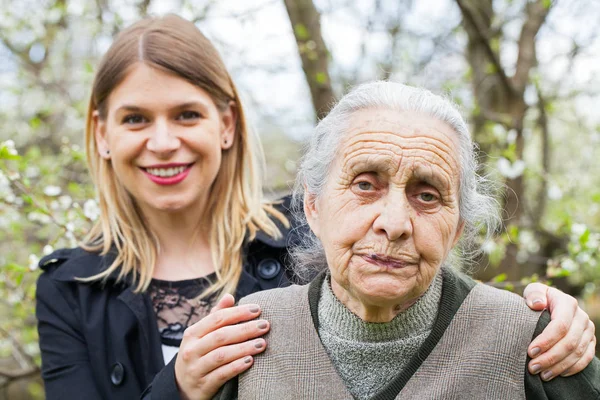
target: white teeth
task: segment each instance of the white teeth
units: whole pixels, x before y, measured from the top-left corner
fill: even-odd
[[[185,166],[180,166],[182,167],[170,168],[146,168],[146,171],[152,175],[158,176],[161,177],[171,177],[179,174],[183,172],[186,168]]]

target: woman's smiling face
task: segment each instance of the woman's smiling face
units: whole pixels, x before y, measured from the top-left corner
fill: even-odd
[[[235,129],[235,111],[231,106],[223,112],[219,111],[207,92],[183,79],[141,63],[135,65],[124,79],[109,96],[106,118],[102,119],[95,115],[97,145],[101,156],[110,160],[116,178],[132,196],[145,214],[159,212],[180,212],[192,209],[203,209],[221,164],[221,152],[233,144]]]
[[[447,125],[427,115],[383,110],[362,110],[351,116],[351,130],[341,141],[336,158],[332,164],[323,193],[316,197],[308,194],[305,199],[305,209],[310,226],[323,245],[331,274],[334,293],[349,309],[364,319],[376,322],[387,320],[416,301],[427,289],[448,254],[460,236],[462,226],[459,215],[459,182],[458,139],[456,133]]]

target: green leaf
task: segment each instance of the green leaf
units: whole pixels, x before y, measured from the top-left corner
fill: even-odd
[[[310,37],[310,35],[308,30],[304,24],[299,23],[294,26],[294,30],[296,38],[302,41],[307,41]]]
[[[501,273],[492,279],[492,282],[497,283],[503,282],[506,281],[507,277],[507,274],[505,273]]]
[[[579,241],[582,246],[585,246],[587,243],[589,239],[590,235],[590,230],[588,229],[586,229],[584,233],[580,236]]]
[[[552,0],[542,0],[542,3],[545,8],[548,9],[552,6]]]
[[[42,124],[42,123],[41,119],[37,116],[34,117],[29,120],[29,125],[35,130],[37,130]]]
[[[321,84],[325,84],[327,81],[327,75],[323,72],[319,72],[315,74],[315,79],[317,83]]]

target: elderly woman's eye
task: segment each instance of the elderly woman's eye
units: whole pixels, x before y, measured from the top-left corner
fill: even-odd
[[[360,181],[362,182],[358,182],[357,185],[360,190],[366,191],[371,190],[373,189],[373,185],[371,183],[364,181]]]
[[[437,196],[434,195],[434,194],[426,192],[419,194],[420,199],[426,202],[433,202],[433,201],[437,200]]]

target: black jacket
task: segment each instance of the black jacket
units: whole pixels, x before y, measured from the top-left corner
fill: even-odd
[[[42,359],[42,375],[48,400],[59,399],[63,400],[76,399],[137,399],[152,382],[152,396],[148,390],[144,397],[179,399],[174,377],[173,362],[165,368],[156,318],[148,294],[135,294],[129,280],[117,283],[115,273],[104,285],[99,282],[85,283],[77,281],[75,277],[88,277],[98,273],[111,264],[113,255],[101,256],[76,248],[58,250],[40,260],[40,267],[44,270],[37,283],[37,302],[36,311]],[[278,223],[284,237],[276,241],[260,231],[254,241],[247,243],[244,253],[245,261],[240,282],[235,294],[236,301],[248,294],[263,290],[290,285],[293,275],[289,267],[287,247],[295,236]]]

